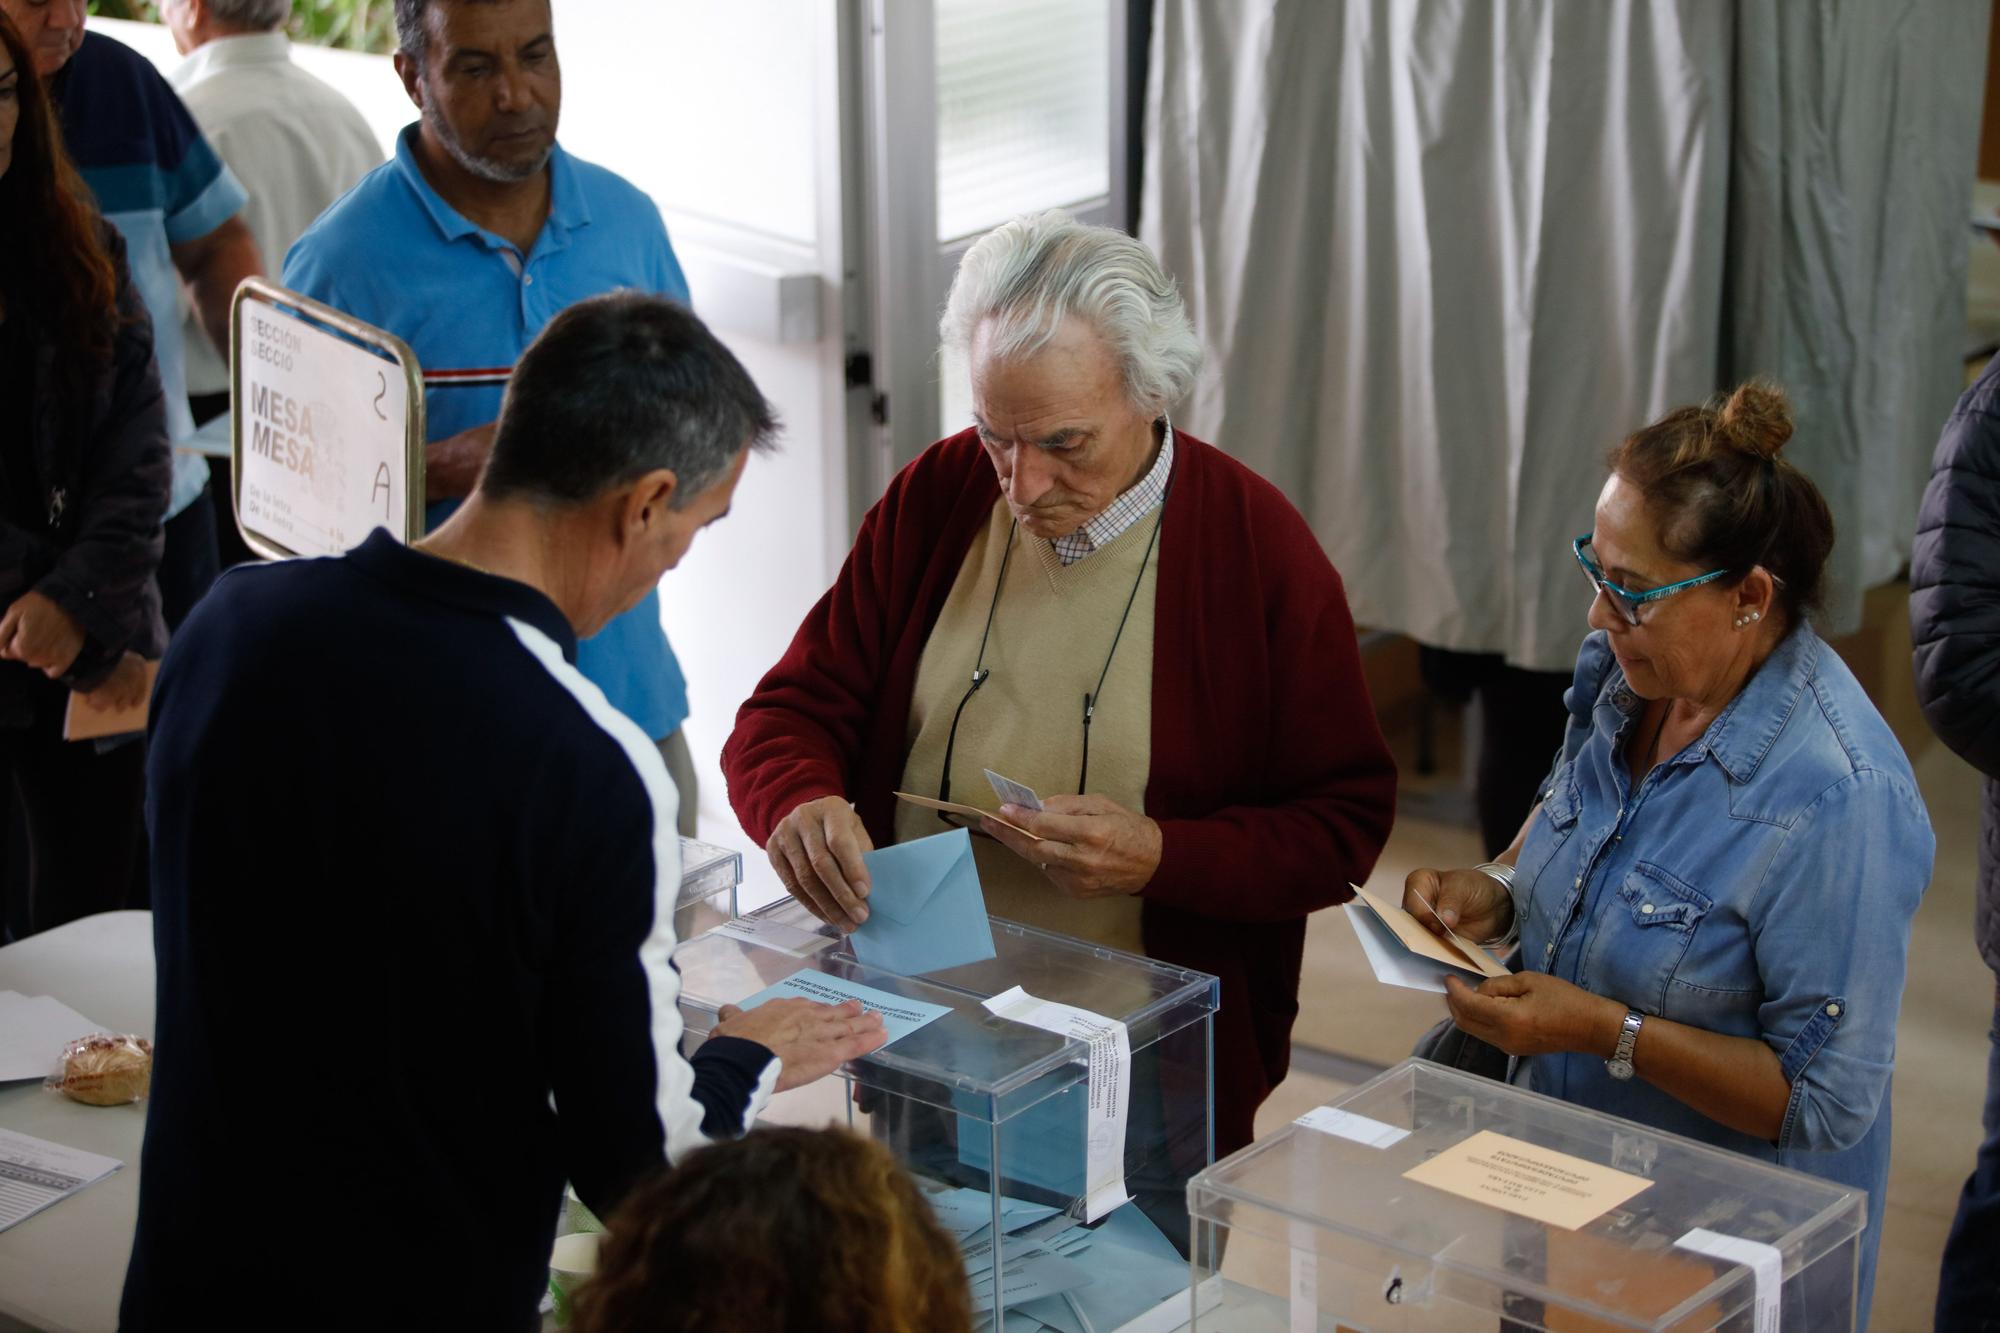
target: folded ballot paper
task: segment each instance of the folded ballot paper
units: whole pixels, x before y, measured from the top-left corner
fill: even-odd
[[[1455,974],[1474,986],[1486,978],[1508,975],[1508,969],[1479,946],[1455,934],[1445,940],[1403,908],[1356,885],[1356,897],[1344,911],[1377,978],[1383,983],[1400,987],[1444,993],[1446,976]]]
[[[962,829],[883,848],[863,855],[870,877],[867,919],[848,939],[855,958],[864,965],[904,976],[917,976],[995,957],[995,950],[969,834]]]

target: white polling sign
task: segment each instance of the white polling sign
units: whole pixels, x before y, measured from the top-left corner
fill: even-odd
[[[248,279],[238,289],[232,311],[232,445],[234,504],[239,526],[251,548],[269,557],[339,554],[359,544],[378,525],[405,543],[423,536],[423,400],[419,367],[408,347],[392,335],[262,279]]]

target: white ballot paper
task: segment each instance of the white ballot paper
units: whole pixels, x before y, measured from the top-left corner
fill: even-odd
[[[1675,1246],[1729,1263],[1741,1264],[1752,1269],[1754,1276],[1754,1333],[1779,1333],[1783,1271],[1783,1258],[1780,1250],[1768,1244],[1750,1241],[1696,1227],[1678,1239]]]
[[[1444,994],[1446,975],[1454,974],[1475,987],[1484,979],[1508,975],[1508,970],[1483,949],[1454,936],[1449,943],[1432,934],[1429,929],[1400,907],[1357,886],[1355,899],[1342,910],[1354,931],[1377,979],[1386,984]]]
[[[779,922],[752,917],[738,917],[712,928],[712,933],[798,957],[808,957],[835,943],[835,937],[820,935]]]
[[[0,1081],[44,1078],[55,1071],[67,1042],[108,1030],[45,994],[32,996],[10,991],[0,991]]]
[[[0,1232],[121,1168],[122,1162],[0,1128]]]
[[[1085,1042],[1088,1048],[1088,1088],[1086,1156],[1085,1221],[1093,1223],[1129,1201],[1123,1171],[1130,1086],[1130,1047],[1126,1024],[1083,1009],[1035,998],[1018,986],[982,1002],[996,1016]]]

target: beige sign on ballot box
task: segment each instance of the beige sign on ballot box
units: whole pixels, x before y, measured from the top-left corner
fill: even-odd
[[[414,356],[402,340],[329,307],[257,278],[239,287],[232,310],[232,451],[235,513],[247,544],[266,557],[339,554],[357,545],[379,526],[404,543],[424,535],[424,416],[421,374]]]
[[[1405,1178],[1569,1231],[1582,1227],[1652,1186],[1651,1180],[1490,1131],[1481,1131],[1405,1173]]]

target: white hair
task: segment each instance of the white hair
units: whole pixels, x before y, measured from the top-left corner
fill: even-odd
[[[1134,408],[1149,415],[1162,415],[1191,389],[1203,355],[1177,287],[1144,244],[1114,229],[1080,223],[1058,209],[1008,221],[979,239],[965,254],[953,283],[939,327],[946,347],[967,354],[974,332],[987,325],[987,352],[1002,359],[1033,354],[1048,343],[1068,316],[1083,319],[1104,336],[1122,364],[1126,393]]]
[[[215,18],[223,23],[255,31],[268,31],[276,28],[289,17],[292,8],[290,0],[210,0],[210,8]]]

